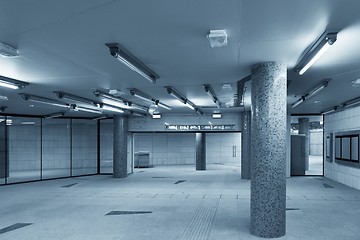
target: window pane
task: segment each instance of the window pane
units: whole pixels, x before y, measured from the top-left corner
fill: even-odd
[[[40,180],[41,176],[41,172],[40,168],[41,162],[41,122],[39,118],[8,117],[6,121],[8,128],[8,146],[9,168],[9,176],[8,183],[20,182],[34,180]]]
[[[70,176],[70,155],[71,151],[70,146],[70,135],[71,127],[69,119],[43,119],[42,140],[42,155],[43,179],[52,178],[62,177],[66,177]]]
[[[335,142],[335,157],[337,158],[341,158],[341,139],[340,137],[336,137]]]
[[[342,158],[345,159],[350,159],[350,137],[343,137],[342,140]]]
[[[351,159],[354,160],[358,161],[359,160],[358,156],[359,150],[359,137],[352,137],[351,140]]]

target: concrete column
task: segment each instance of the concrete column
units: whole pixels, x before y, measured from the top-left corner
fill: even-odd
[[[128,122],[128,118],[123,116],[114,116],[113,123],[113,174],[114,178],[123,178],[127,177],[127,142]]]
[[[244,179],[250,179],[251,151],[251,131],[250,133],[251,127],[251,112],[249,111],[245,111],[241,113],[241,178]]]
[[[305,170],[309,170],[309,164],[310,146],[310,140],[309,142],[310,136],[310,125],[309,118],[300,118],[298,119],[299,125],[299,134],[304,134],[305,136],[305,144],[304,148],[305,154]]]
[[[251,234],[266,238],[274,238],[283,236],[286,232],[286,130],[287,120],[286,116],[287,106],[287,71],[285,63],[273,62],[267,62],[252,66],[252,85],[251,94],[252,98],[251,121],[251,205],[250,217],[251,221]]]
[[[205,133],[196,133],[196,170],[206,170],[206,137]]]

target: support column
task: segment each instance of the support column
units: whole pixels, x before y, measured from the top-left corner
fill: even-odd
[[[251,210],[250,214],[251,224],[251,234],[262,237],[269,238],[274,238],[283,236],[286,232],[286,132],[287,90],[286,86],[287,82],[286,75],[287,73],[286,64],[277,62],[267,62],[252,66],[252,85],[251,94],[252,98],[251,121],[251,182]]]
[[[205,133],[196,133],[196,170],[206,170],[206,137]]]
[[[250,133],[251,127],[251,112],[249,111],[245,111],[241,113],[241,179],[250,179],[251,157],[251,131]]]
[[[305,156],[305,170],[309,170],[309,164],[310,146],[309,140],[310,138],[310,125],[309,118],[300,118],[298,119],[299,125],[299,134],[304,134],[305,136],[305,144],[304,148]]]
[[[128,122],[128,118],[123,116],[114,116],[113,123],[113,174],[114,178],[123,178],[127,177],[127,142]]]

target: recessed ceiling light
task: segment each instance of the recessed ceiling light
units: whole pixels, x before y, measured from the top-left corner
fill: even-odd
[[[322,104],[322,101],[318,100],[316,100],[315,99],[314,104]]]
[[[353,87],[359,87],[360,85],[360,78],[355,80],[354,80],[351,82]]]
[[[116,96],[119,96],[123,94],[124,93],[119,90],[115,89],[110,89],[109,92],[109,94]]]
[[[231,84],[229,83],[223,83],[222,85],[222,89],[225,90],[231,90],[232,88]]]
[[[209,38],[210,45],[212,48],[216,47],[220,47],[228,45],[227,44],[227,35],[226,30],[210,30],[210,32],[207,36],[208,40]]]

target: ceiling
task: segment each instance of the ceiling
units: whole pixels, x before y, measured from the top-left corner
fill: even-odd
[[[10,90],[0,87],[0,95],[7,96],[8,101],[0,101],[0,106],[6,106],[5,114],[46,115],[64,110],[61,108],[23,100],[19,93],[26,93],[59,100],[53,92],[62,91],[101,102],[93,93],[96,88],[105,91],[116,89],[122,92],[122,97],[139,104],[149,106],[149,104],[130,95],[128,88],[136,88],[172,107],[171,111],[159,108],[158,112],[164,114],[197,114],[168,94],[164,86],[172,86],[206,113],[218,112],[239,112],[243,108],[234,106],[237,90],[237,81],[249,75],[253,64],[268,61],[284,61],[288,68],[288,109],[291,114],[315,114],[353,98],[360,96],[360,88],[352,87],[351,82],[360,77],[360,44],[357,38],[360,34],[360,0],[300,0],[228,0],[224,1],[214,0],[151,0],[79,0],[75,1],[41,0],[0,0],[0,41],[17,48],[21,56],[14,58],[0,58],[0,75],[28,82],[28,86],[20,90]],[[338,40],[304,75],[300,76],[292,70],[303,52],[326,30],[339,30]],[[120,44],[160,76],[155,85],[113,58],[105,44],[114,42]],[[211,49],[207,36],[210,30],[225,29],[228,34],[228,46]],[[324,79],[332,79],[325,89],[295,108],[290,105],[306,92],[317,86]],[[203,89],[203,84],[211,84],[223,107],[218,109]],[[96,114],[81,112],[67,112],[67,116],[96,117]],[[223,89],[222,84],[231,84],[231,89]],[[105,110],[104,114],[113,115]]]

